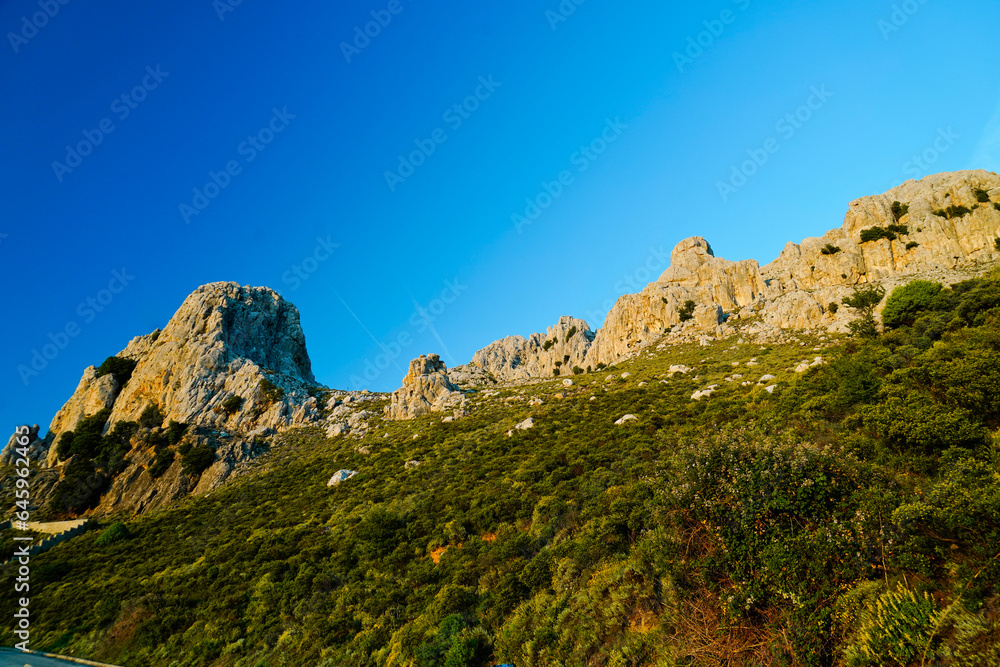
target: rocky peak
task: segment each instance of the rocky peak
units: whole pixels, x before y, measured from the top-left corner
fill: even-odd
[[[585,361],[595,334],[585,321],[564,315],[556,324],[548,328],[544,334],[536,333],[526,338],[519,336],[510,336],[493,343],[475,353],[471,365],[483,369],[496,379],[502,381],[524,380],[533,377],[553,377],[558,369],[560,375],[572,375],[574,367],[585,368]]]
[[[449,380],[447,368],[436,353],[421,356],[411,361],[401,388],[392,394],[391,404],[385,409],[388,419],[401,420],[412,419],[423,414],[457,408],[464,402],[464,394]]]
[[[297,309],[269,287],[242,287],[232,281],[203,285],[188,296],[162,331],[134,338],[117,356],[136,362],[130,378],[122,387],[113,373],[98,376],[96,367],[87,367],[73,395],[51,421],[49,441],[59,434],[74,429],[82,419],[108,407],[112,410],[108,428],[121,421],[138,421],[143,412],[152,405],[165,419],[246,434],[313,421],[317,405],[307,391],[315,384]],[[55,465],[55,448],[49,448],[48,464]]]

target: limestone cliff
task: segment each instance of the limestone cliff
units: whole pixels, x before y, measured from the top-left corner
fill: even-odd
[[[532,377],[552,377],[557,369],[561,375],[572,375],[574,367],[585,368],[588,351],[594,338],[594,333],[585,321],[569,317],[562,317],[556,325],[549,327],[545,333],[535,333],[526,338],[519,336],[510,336],[495,342],[475,353],[470,365],[484,370],[497,380],[504,381],[520,380]]]
[[[464,396],[449,379],[446,366],[436,354],[421,356],[411,361],[408,372],[404,378],[402,387],[392,394],[392,402],[386,409],[386,415],[389,419],[398,420],[412,419],[423,414],[457,409],[461,410]]]
[[[681,325],[679,307],[689,299],[697,304],[692,320],[682,326],[713,337],[726,334],[725,321],[743,315],[759,315],[764,324],[787,329],[822,328],[832,332],[843,331],[852,314],[845,308],[833,314],[828,304],[841,301],[856,285],[878,282],[890,288],[920,276],[947,282],[960,281],[969,270],[981,269],[1000,259],[996,240],[1000,235],[1000,175],[980,170],[940,174],[905,183],[881,195],[864,197],[851,202],[843,225],[819,237],[788,244],[776,260],[760,268],[754,260],[732,262],[714,257],[706,240],[696,237],[684,240],[672,252],[670,268],[640,293],[622,296],[609,313],[586,358],[588,364],[612,364]]]

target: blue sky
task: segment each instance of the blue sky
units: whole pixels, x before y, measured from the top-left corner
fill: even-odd
[[[273,5],[256,1],[188,0],[161,6],[96,6],[76,0],[16,0],[0,4],[0,84],[4,92],[0,121],[0,268],[6,290],[0,418],[10,428],[22,422],[47,424],[87,367],[122,349],[131,337],[160,328],[196,286],[221,279],[274,287],[299,307],[316,378],[334,388],[396,389],[410,358],[436,351],[451,365],[467,362],[475,350],[502,336],[540,331],[566,313],[599,325],[617,295],[637,290],[667,267],[663,255],[685,236],[703,235],[723,258],[771,261],[786,244],[840,225],[850,199],[883,191],[909,177],[955,169],[1000,167],[1000,84],[996,77],[1000,13],[990,0],[812,3],[752,0],[692,3],[526,0],[503,3],[409,0]],[[17,369],[54,340],[44,368],[26,377]]]

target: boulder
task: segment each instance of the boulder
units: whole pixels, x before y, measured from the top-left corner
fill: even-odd
[[[341,469],[333,475],[327,483],[328,487],[336,486],[358,474],[357,471],[353,471],[345,469]]]

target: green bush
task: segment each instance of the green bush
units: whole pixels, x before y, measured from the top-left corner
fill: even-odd
[[[56,446],[56,450],[59,460],[64,460],[68,458],[72,455],[75,433],[72,431],[67,431],[59,435]]]
[[[575,325],[570,328],[568,332],[567,331],[566,340],[567,342],[577,333],[578,329]]]
[[[167,441],[169,445],[177,445],[181,440],[188,429],[189,425],[185,423],[180,423],[172,419],[169,423],[167,430]]]
[[[692,319],[697,304],[692,300],[687,300],[679,311],[678,313],[680,322],[684,322]]]
[[[126,524],[120,521],[116,521],[101,533],[95,541],[95,545],[100,546],[106,546],[117,542],[126,540],[130,538],[131,534]]]
[[[157,451],[152,464],[147,470],[152,478],[156,479],[163,475],[170,467],[174,460],[175,456],[174,449],[167,447]]]
[[[267,378],[262,378],[259,383],[259,387],[269,405],[281,400],[284,395],[284,389],[275,384]]]
[[[833,255],[837,253],[841,252],[841,248],[828,243],[821,250],[821,254],[826,255]]]
[[[988,432],[978,421],[972,412],[963,408],[946,406],[934,400],[923,392],[895,385],[883,390],[883,398],[875,405],[861,407],[857,415],[846,422],[848,426],[856,424],[865,426],[888,447],[898,453],[936,454],[952,446],[973,447],[983,444],[988,436]]]
[[[909,208],[908,204],[902,204],[898,201],[894,201],[891,208],[894,218],[897,222],[904,216],[908,213]]]
[[[932,210],[933,214],[942,217],[950,219],[958,217],[962,217],[972,212],[972,209],[962,206],[951,205],[943,209]]]
[[[574,375],[579,375],[584,373],[584,369],[583,369],[578,366],[572,366],[572,371]]]
[[[233,395],[225,400],[221,405],[221,411],[227,415],[232,415],[239,411],[242,407],[244,402],[244,398],[237,395]]]
[[[215,452],[212,448],[205,445],[197,445],[186,449],[182,455],[182,470],[183,474],[190,476],[198,475],[212,465],[215,460]]]
[[[991,201],[989,191],[983,189],[975,188],[974,193],[978,202],[983,203],[987,203]]]
[[[129,380],[138,362],[131,359],[115,356],[107,357],[96,370],[96,377],[101,377],[107,374],[112,374],[119,385],[124,386]]]
[[[839,308],[839,304],[836,302],[830,302],[827,307],[828,311],[832,314],[836,314],[838,312]]]
[[[886,300],[886,304],[881,315],[884,326],[890,329],[894,329],[904,325],[912,325],[921,312],[932,308],[944,287],[939,283],[923,280],[915,280],[905,285],[895,288]]]
[[[845,653],[850,665],[869,665],[905,667],[925,658],[925,652],[933,657],[933,651],[927,651],[932,641],[938,618],[938,612],[934,599],[925,592],[918,594],[903,586],[882,594],[863,613],[856,641],[847,647]]]
[[[554,340],[546,340],[543,345],[543,351],[547,351],[554,345],[556,341]]]
[[[151,404],[144,410],[139,419],[139,425],[144,428],[148,429],[161,428],[164,418],[157,406]]]
[[[920,243],[913,241],[907,243],[905,247],[907,249],[905,250],[909,250],[919,247]]]
[[[1000,237],[996,238],[995,239],[995,247],[999,252],[1000,250]]]
[[[111,409],[105,409],[85,418],[78,423],[71,442],[68,446],[70,455],[75,456],[79,455],[88,459],[96,457],[100,451],[104,428],[111,414]]]
[[[884,228],[880,226],[875,226],[862,230],[861,235],[861,243],[880,240],[884,238],[891,241],[897,239],[899,235],[908,235],[908,227],[904,225],[896,225],[894,224]]]
[[[885,295],[885,289],[880,285],[870,285],[865,287],[855,287],[853,294],[843,299],[843,304],[852,308],[860,315],[859,319],[848,324],[849,330],[855,335],[864,338],[873,338],[877,336],[878,332],[874,311]]]

